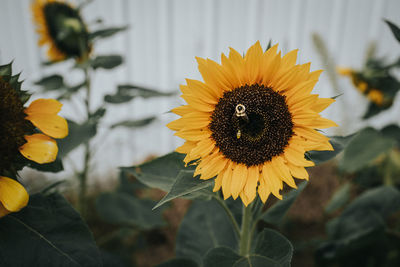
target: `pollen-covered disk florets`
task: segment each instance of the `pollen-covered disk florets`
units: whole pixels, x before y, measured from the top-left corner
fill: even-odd
[[[296,184],[293,178],[308,179],[308,174],[305,168],[315,164],[305,158],[305,152],[312,150],[333,150],[329,139],[316,130],[336,126],[333,121],[321,117],[319,113],[336,100],[329,98],[321,98],[316,94],[310,94],[318,80],[321,71],[310,72],[310,64],[296,65],[297,50],[292,51],[281,57],[276,45],[264,52],[258,41],[247,52],[244,57],[232,48],[228,57],[222,54],[220,64],[208,59],[197,58],[200,72],[205,82],[187,79],[187,85],[181,85],[182,97],[188,104],[171,110],[182,117],[166,125],[187,142],[176,150],[186,155],[184,162],[197,164],[195,175],[200,175],[200,179],[209,179],[215,177],[214,191],[222,189],[224,198],[240,196],[246,206],[255,199],[257,192],[264,203],[271,193],[278,198],[282,198],[280,191],[283,187],[283,182],[295,188]]]

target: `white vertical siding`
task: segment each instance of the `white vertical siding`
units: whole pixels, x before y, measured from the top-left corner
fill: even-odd
[[[378,53],[392,59],[399,55],[400,47],[381,18],[386,18],[400,25],[400,0],[336,0],[332,1],[310,0],[251,0],[247,1],[239,0],[96,0],[84,8],[83,15],[90,28],[97,27],[92,23],[98,18],[102,18],[107,26],[131,25],[129,30],[114,37],[100,42],[95,47],[95,54],[118,53],[125,55],[125,64],[112,71],[99,70],[93,77],[93,109],[101,104],[102,95],[113,92],[118,84],[132,83],[167,91],[178,90],[179,84],[185,83],[185,78],[200,79],[194,56],[206,57],[219,61],[221,52],[228,52],[230,46],[242,52],[257,40],[266,45],[270,39],[279,43],[284,53],[299,47],[299,63],[311,61],[313,70],[322,68],[320,59],[313,46],[310,34],[317,33],[323,37],[336,62],[341,65],[358,67],[362,65],[367,42],[378,39]],[[99,137],[94,141],[98,152],[95,162],[101,162],[96,169],[99,173],[120,165],[127,165],[141,160],[149,154],[162,154],[171,151],[181,142],[164,125],[173,119],[173,115],[164,113],[182,102],[178,97],[165,99],[135,100],[131,103],[118,106],[109,105],[109,111],[104,121],[104,126],[109,125],[118,120],[138,118],[154,114],[160,115],[160,119],[150,127],[138,130],[117,129],[109,135],[105,126],[100,129]],[[69,70],[70,64],[65,64],[49,70],[41,68],[40,63],[44,58],[43,50],[37,47],[37,38],[31,20],[29,0],[0,0],[0,63],[6,63],[13,59],[15,71],[23,71],[22,76],[26,81],[25,88],[35,91],[32,82],[46,73]],[[366,100],[352,89],[349,81],[341,79],[339,83],[343,95],[334,106],[323,114],[347,125],[336,132],[349,133],[365,125],[359,119],[364,111]],[[399,107],[398,102],[393,109],[367,122],[380,127],[390,121],[398,121]],[[322,96],[327,97],[335,94],[324,74],[316,89]],[[64,115],[79,120],[79,98],[74,98],[75,105],[65,105]],[[77,72],[68,73],[67,80],[74,83],[83,77]]]

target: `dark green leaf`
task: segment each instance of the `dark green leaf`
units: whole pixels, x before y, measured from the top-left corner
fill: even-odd
[[[330,141],[329,141],[332,145],[334,149],[333,151],[311,151],[307,152],[307,156],[317,165],[332,159],[336,157],[336,155],[340,153],[354,136],[355,135],[349,135],[344,137],[340,136],[334,136],[330,137]]]
[[[349,201],[350,195],[350,191],[351,187],[350,183],[345,183],[336,191],[328,203],[325,207],[325,212],[329,214],[336,211],[342,207]]]
[[[150,229],[164,225],[165,223],[162,217],[162,209],[154,211],[151,210],[155,203],[154,201],[146,199],[140,199],[125,193],[102,193],[97,199],[96,204],[96,208],[101,218],[108,223],[117,225],[126,226],[138,227],[142,229]]]
[[[43,172],[52,172],[54,173],[59,172],[64,170],[63,164],[61,159],[59,158],[61,157],[57,157],[55,161],[50,163],[41,164],[31,161],[29,161],[29,167]]]
[[[68,121],[69,133],[67,137],[63,139],[58,140],[59,152],[59,157],[63,157],[82,144],[86,142],[96,135],[97,131],[97,123],[91,122],[86,122],[82,124],[78,124],[72,121]]]
[[[0,266],[81,266],[96,267],[102,265],[100,254],[89,230],[78,214],[60,194],[53,194],[46,197],[40,194],[31,196],[28,206],[21,211],[17,213],[12,214],[0,219]]]
[[[382,154],[390,150],[395,144],[395,140],[391,138],[385,137],[373,128],[365,128],[358,133],[354,138],[353,137],[344,151],[344,154],[339,164],[339,168],[347,172],[354,172],[361,169],[367,165],[372,161]]]
[[[167,192],[170,190],[178,175],[181,170],[194,170],[193,166],[189,167],[185,167],[183,160],[186,155],[175,152],[173,152],[166,155],[140,165],[131,167],[124,167],[120,169],[135,176],[139,181],[148,186],[152,188],[157,188]]]
[[[394,36],[397,40],[398,41],[400,42],[400,29],[394,24],[388,20],[383,20],[387,23],[391,30]]]
[[[136,120],[128,120],[116,123],[112,125],[111,124],[111,129],[118,127],[137,128],[146,126],[153,122],[153,121],[157,118],[153,116],[147,118]]]
[[[198,176],[193,177],[195,171],[185,170],[181,170],[177,177],[175,181],[167,195],[162,198],[157,204],[154,209],[172,200],[173,199],[187,195],[192,195],[200,191],[204,194],[208,194],[211,195],[212,193],[211,187],[215,184],[213,179],[207,180],[200,180]]]
[[[91,33],[89,33],[89,40],[105,38],[113,36],[115,34],[125,30],[128,29],[128,26],[125,26],[121,27],[114,27],[98,30]]]
[[[122,64],[123,62],[123,58],[119,55],[108,55],[104,56],[98,56],[89,62],[93,69],[101,68],[106,69],[111,69],[116,67]]]
[[[392,124],[387,126],[382,129],[381,128],[381,133],[386,137],[396,139],[398,143],[399,146],[400,144],[400,127],[394,124]]]
[[[305,187],[307,183],[308,182],[301,182],[303,183],[299,184],[298,189],[292,189],[288,194],[284,195],[283,200],[281,200],[277,202],[271,207],[262,215],[261,219],[268,223],[275,225],[279,225],[283,219],[285,215],[297,197],[302,191]]]
[[[179,257],[189,258],[195,261],[200,265],[203,257],[209,249],[224,246],[236,249],[237,243],[232,225],[225,212],[221,206],[214,200],[209,201],[197,201],[193,202],[189,210],[183,220],[178,231],[176,242],[176,255]]]
[[[64,89],[65,87],[64,81],[62,76],[60,75],[56,74],[54,75],[48,76],[43,78],[40,80],[35,82],[35,84],[40,86],[46,91],[48,91],[60,89]]]
[[[258,255],[264,256],[277,262],[282,266],[289,266],[292,258],[293,252],[293,247],[287,238],[282,235],[276,231],[271,229],[265,229],[260,233],[258,234],[257,239],[256,247],[254,252]]]
[[[266,257],[257,255],[252,255],[241,259],[234,264],[233,267],[281,267],[281,265],[274,261]]]
[[[155,97],[172,96],[176,94],[176,92],[163,92],[152,89],[146,88],[141,86],[133,85],[125,84],[127,85],[119,85],[118,88],[118,92],[124,94],[128,94],[133,96],[136,97],[148,98]]]
[[[209,267],[232,267],[238,260],[242,258],[241,256],[231,249],[226,247],[218,247],[208,251],[203,260],[203,265]]]
[[[180,259],[173,259],[158,265],[155,267],[199,267],[199,265],[197,265],[197,263],[189,259],[185,259],[184,258]]]
[[[108,94],[104,96],[104,101],[108,103],[114,104],[118,104],[125,103],[130,101],[135,97],[133,96],[119,93],[115,93],[117,94],[111,95]]]

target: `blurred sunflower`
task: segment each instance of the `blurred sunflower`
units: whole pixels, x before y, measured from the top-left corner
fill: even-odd
[[[246,206],[253,201],[258,193],[264,203],[271,193],[282,200],[281,190],[284,182],[295,189],[296,184],[293,178],[308,179],[308,174],[305,168],[315,164],[305,158],[305,152],[312,150],[333,150],[328,138],[321,134],[316,129],[338,126],[332,121],[321,117],[319,113],[336,100],[329,98],[320,98],[311,92],[322,71],[310,72],[310,63],[296,66],[297,50],[292,51],[282,57],[276,45],[264,52],[258,41],[247,52],[243,58],[235,49],[230,49],[229,56],[221,55],[222,65],[208,59],[197,58],[200,72],[205,82],[187,79],[187,85],[181,85],[182,97],[188,104],[171,110],[182,117],[168,124],[169,128],[176,131],[175,135],[187,140],[181,147],[177,148],[177,152],[187,154],[184,160],[186,164],[194,162],[197,166],[194,175],[200,175],[200,179],[209,179],[216,176],[214,190],[222,190],[225,199],[231,196],[236,199],[239,195]]]
[[[47,55],[51,61],[60,61],[70,57],[72,57],[80,59],[88,54],[91,49],[91,44],[88,37],[89,36],[86,25],[84,23],[79,13],[79,10],[73,7],[65,1],[57,0],[33,0],[31,7],[33,14],[33,20],[36,25],[36,30],[40,37],[38,46],[47,45],[48,47]]]
[[[27,205],[29,198],[28,194],[23,186],[13,179],[6,177],[0,176],[0,218],[6,215],[11,212],[16,212]]]
[[[21,90],[21,84],[18,80],[19,75],[11,76],[11,64],[0,66],[0,122],[1,126],[0,133],[1,137],[0,142],[0,149],[2,158],[0,162],[0,175],[14,175],[24,164],[24,157],[30,160],[41,164],[51,162],[55,160],[58,150],[56,142],[51,138],[64,138],[68,133],[68,126],[65,119],[57,115],[61,108],[62,104],[53,99],[38,99],[34,101],[25,109],[24,103],[28,100],[29,96],[26,92]],[[38,132],[39,129],[42,133]]]
[[[381,60],[373,58],[369,58],[361,71],[355,69],[339,67],[337,71],[340,75],[345,76],[350,78],[354,87],[368,99],[369,105],[363,117],[365,119],[373,116],[391,107],[395,97],[400,87],[400,83],[394,75],[392,75],[390,69],[396,64],[391,64],[387,65]]]

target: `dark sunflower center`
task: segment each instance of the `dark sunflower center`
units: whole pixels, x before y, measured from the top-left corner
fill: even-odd
[[[293,125],[292,118],[285,101],[285,97],[269,88],[262,85],[255,84],[253,85],[246,85],[224,93],[223,97],[218,102],[212,115],[209,127],[212,132],[212,137],[215,141],[216,145],[225,156],[236,163],[242,163],[248,166],[258,165],[271,160],[275,156],[282,154],[290,138],[293,134]]]
[[[85,52],[90,51],[90,45],[88,41],[88,34],[85,26],[78,12],[73,8],[66,4],[57,2],[53,2],[45,5],[43,9],[46,23],[50,37],[58,49],[68,56],[80,57]]]
[[[35,128],[28,120],[25,120],[26,115],[24,112],[24,108],[17,91],[12,88],[9,83],[5,82],[0,77],[0,152],[1,156],[0,167],[0,176],[10,171],[10,167],[14,165],[21,157],[18,148],[27,142],[26,141],[23,135],[32,134]]]

